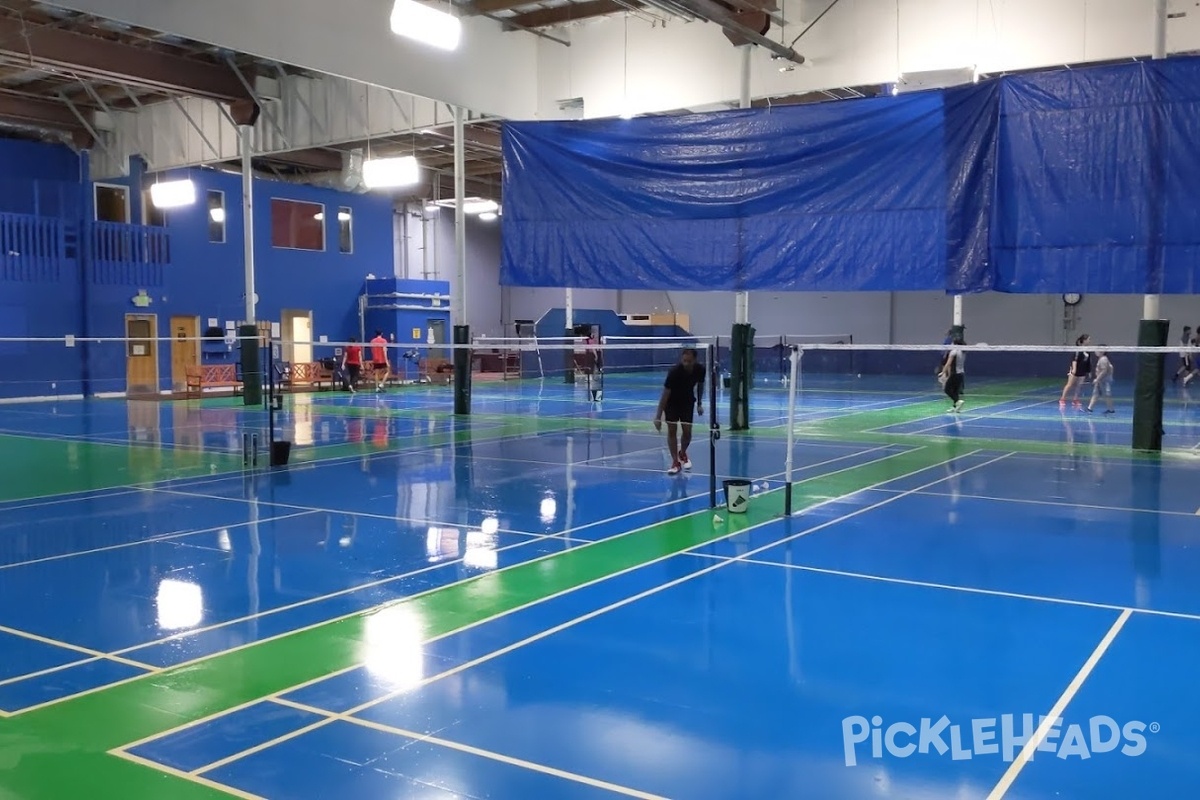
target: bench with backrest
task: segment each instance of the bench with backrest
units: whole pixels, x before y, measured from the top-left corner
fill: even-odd
[[[334,381],[334,371],[321,362],[298,362],[290,364],[287,380],[289,386],[294,389],[309,387],[319,388],[324,385],[332,388]]]
[[[210,364],[189,366],[186,371],[186,390],[188,394],[201,394],[207,389],[232,389],[234,394],[238,393],[243,386],[243,382],[238,374],[237,365],[233,364]]]

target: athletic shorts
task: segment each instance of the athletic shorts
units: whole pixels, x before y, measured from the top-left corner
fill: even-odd
[[[1096,383],[1095,390],[1100,396],[1111,397],[1112,393],[1112,379],[1104,379]]]
[[[664,414],[666,421],[670,423],[675,423],[679,422],[689,424],[693,424],[694,414],[694,405],[689,405],[686,407],[675,407],[669,406],[665,409]]]

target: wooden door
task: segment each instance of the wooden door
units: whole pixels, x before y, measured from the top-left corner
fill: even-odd
[[[186,390],[186,372],[189,367],[200,365],[200,318],[196,316],[172,316],[170,322],[172,334],[171,353],[172,387],[175,392],[182,392]]]
[[[158,394],[157,332],[157,315],[139,315],[127,314],[125,318],[127,370],[127,395]]]

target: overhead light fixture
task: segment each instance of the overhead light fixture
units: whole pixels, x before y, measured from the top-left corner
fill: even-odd
[[[158,209],[176,208],[191,205],[196,202],[196,188],[194,183],[191,179],[154,183],[150,188],[152,204]]]
[[[498,214],[494,212],[486,212],[479,214],[478,218],[482,221],[486,222],[490,222],[494,221],[498,218]]]
[[[432,213],[439,211],[440,208],[441,207],[434,203],[426,204],[424,208],[425,212]]]
[[[351,212],[347,211],[339,211],[338,216],[338,220],[342,222],[347,222],[351,220]]]
[[[209,210],[209,215],[212,222],[220,224],[226,222],[226,212],[224,208],[214,207]]]
[[[411,156],[404,156],[395,158],[373,159],[364,162],[362,170],[363,182],[369,188],[386,188],[408,186],[418,183],[420,178],[419,165],[415,157]]]
[[[444,50],[451,51],[457,49],[461,38],[461,20],[451,14],[413,0],[395,0],[390,20],[392,33]]]
[[[499,205],[495,201],[489,200],[465,200],[463,206],[464,213],[470,215],[494,214],[499,210]]]

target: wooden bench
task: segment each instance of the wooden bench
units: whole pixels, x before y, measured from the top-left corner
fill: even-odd
[[[334,371],[327,368],[320,362],[300,362],[291,364],[288,374],[288,385],[292,388],[311,387],[320,388],[323,384],[333,389],[334,379]]]
[[[204,390],[210,388],[225,388],[232,389],[235,395],[240,391],[243,385],[242,380],[238,377],[236,364],[211,364],[190,366],[186,370],[186,394],[203,394]]]

